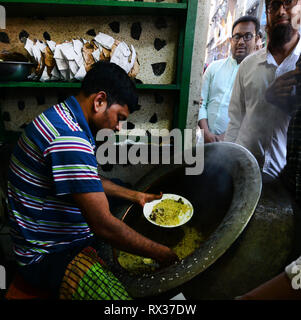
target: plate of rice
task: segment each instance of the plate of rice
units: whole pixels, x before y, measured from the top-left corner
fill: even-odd
[[[173,194],[163,194],[162,198],[158,200],[155,200],[145,204],[143,208],[143,212],[146,219],[150,222],[158,226],[163,227],[169,228],[176,227],[180,226],[188,222],[191,218],[193,214],[193,206],[188,200],[181,196]]]

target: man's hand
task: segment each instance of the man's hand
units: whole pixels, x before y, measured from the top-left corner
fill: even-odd
[[[218,142],[220,142],[224,141],[225,136],[225,132],[224,134],[216,135],[216,136],[218,140]]]
[[[208,130],[204,130],[204,142],[207,143],[218,142],[219,140],[218,136],[219,138],[219,136],[212,133]]]
[[[291,109],[294,104],[294,100],[301,99],[297,96],[291,96],[294,89],[298,84],[297,77],[301,77],[301,71],[298,69],[285,73],[285,74],[276,79],[269,87],[266,92],[265,96],[267,101],[272,104],[280,108],[285,112],[290,114],[293,110]]]
[[[165,267],[166,267],[180,261],[178,257],[171,249],[167,248],[166,252],[165,253],[162,257],[163,258],[157,259],[157,260],[162,268]]]
[[[204,143],[207,144],[205,143],[219,142],[222,137],[221,137],[210,132],[208,125],[208,120],[206,119],[200,119],[198,123],[199,127],[204,130]]]
[[[163,194],[161,191],[159,195],[147,193],[138,192],[137,195],[136,200],[135,202],[139,204],[143,207],[147,202],[152,202],[150,201],[161,199],[163,195]]]

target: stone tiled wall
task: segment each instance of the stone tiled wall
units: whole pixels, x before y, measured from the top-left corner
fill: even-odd
[[[32,119],[52,105],[60,102],[68,96],[72,94],[76,94],[78,90],[72,89],[38,88],[37,89],[19,88],[13,88],[3,89],[0,90],[0,108],[1,106],[5,126],[7,130],[19,131],[21,132]],[[174,99],[170,94],[158,93],[139,94],[139,105],[140,109],[130,114],[127,122],[129,135],[135,135],[141,128],[149,132],[153,129],[171,129],[172,120],[174,108]],[[152,166],[141,165],[135,167],[134,171],[132,165],[124,166],[113,165],[115,166],[104,166],[99,168],[99,172],[108,178],[117,177],[122,178],[125,182],[134,183],[138,181],[143,174],[149,170]]]
[[[77,90],[73,89],[39,88],[35,89],[21,88],[2,88],[0,91],[0,104],[6,130],[19,131],[21,132],[32,119],[49,107],[63,100],[70,95],[77,93]],[[139,94],[139,109],[129,115],[128,124],[129,134],[134,135],[141,129],[147,130],[156,129],[171,129],[174,106],[174,100],[172,96],[168,94]]]

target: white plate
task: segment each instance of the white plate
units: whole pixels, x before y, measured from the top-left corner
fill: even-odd
[[[155,225],[162,227],[168,228],[177,227],[182,225],[188,222],[191,218],[193,214],[193,207],[191,203],[186,199],[182,196],[173,194],[163,194],[162,198],[158,200],[156,200],[149,202],[144,205],[143,210],[144,215],[147,220]],[[160,202],[165,199],[179,200],[180,197],[183,201],[185,205],[186,204],[190,206],[190,208],[185,214],[181,215],[179,224],[175,225],[161,225],[150,219],[150,216],[152,212],[154,206]]]

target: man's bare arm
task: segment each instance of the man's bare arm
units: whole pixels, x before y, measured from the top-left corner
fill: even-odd
[[[129,189],[130,188],[123,187],[116,184],[110,180],[103,177],[101,177],[104,190],[107,196],[116,197],[131,201],[139,204],[143,207],[145,203],[150,202],[150,201],[160,199],[162,196],[162,194],[158,195],[145,193]]]
[[[152,258],[158,261],[162,265],[168,265],[173,263],[178,260],[177,256],[172,250],[141,235],[111,214],[109,208],[108,202],[105,193],[101,192],[96,192],[92,193],[80,193],[71,195],[81,210],[92,232],[98,237],[106,240],[112,244],[115,248],[146,257]]]
[[[217,136],[214,134],[210,132],[208,125],[208,120],[204,118],[204,119],[199,120],[198,124],[200,128],[204,130],[204,142],[206,143],[217,142],[218,140]]]
[[[264,283],[263,284],[240,297],[236,298],[236,300],[301,300],[301,291],[293,289],[290,281],[284,271],[282,273],[270,280]]]

